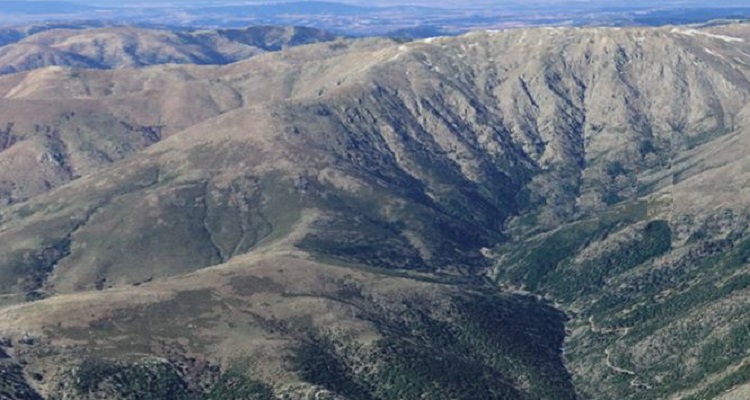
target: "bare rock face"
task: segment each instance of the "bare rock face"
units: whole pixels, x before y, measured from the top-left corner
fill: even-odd
[[[653,398],[712,395],[744,381],[747,247],[747,145],[750,132],[750,27],[741,24],[707,29],[550,29],[483,32],[404,43],[381,39],[347,40],[297,47],[224,66],[161,65],[143,69],[100,70],[47,68],[0,77],[0,275],[0,335],[16,338],[32,332],[39,340],[7,354],[47,378],[25,384],[47,397],[61,384],[72,398],[138,396],[138,381],[149,381],[192,397],[243,386],[258,396],[311,393],[328,398]],[[138,62],[124,42],[152,40],[153,32],[104,30],[100,42],[78,39],[80,32],[45,33],[44,45],[100,60],[104,68],[167,62],[203,63],[196,51],[207,43],[237,58],[256,37],[251,31],[162,34],[157,45],[138,44]],[[268,48],[307,41],[285,31],[263,36]],[[540,298],[553,301],[568,314],[566,343],[564,316]],[[507,292],[486,289],[487,278]]]

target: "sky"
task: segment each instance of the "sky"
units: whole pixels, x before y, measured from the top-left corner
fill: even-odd
[[[645,6],[674,5],[693,6],[750,6],[747,0],[633,0],[625,2],[620,0],[497,0],[361,0],[329,0],[334,2],[354,4],[365,6],[391,6],[409,4],[417,4],[425,6],[458,7],[465,6],[469,7],[484,6],[492,7],[505,6],[520,6],[533,3],[540,5],[548,4],[557,5],[569,4],[599,6],[618,6],[624,4],[639,4]],[[71,2],[94,5],[99,4],[114,5],[132,3],[156,3],[176,5],[183,5],[192,3],[217,5],[227,4],[274,3],[299,0],[216,0],[212,1],[202,0],[184,0],[180,1],[160,0],[145,1],[141,0],[66,0]],[[24,0],[28,1],[42,1],[40,0]]]
[[[746,0],[633,0],[626,1],[618,0],[326,0],[334,2],[377,7],[388,6],[417,5],[429,7],[452,8],[516,8],[520,9],[550,6],[558,7],[566,5],[588,8],[615,7],[628,6],[653,8],[662,6],[675,7],[750,7],[750,1]],[[200,5],[226,5],[288,2],[293,0],[52,0],[92,6],[106,6],[110,7],[125,6],[142,6],[147,5],[151,7],[158,6],[181,7]],[[45,2],[51,0],[0,0],[0,3],[16,2],[21,3]]]

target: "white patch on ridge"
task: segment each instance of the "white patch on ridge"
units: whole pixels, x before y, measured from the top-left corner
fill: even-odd
[[[691,36],[691,37],[698,36],[703,36],[715,39],[722,40],[726,42],[745,42],[745,40],[741,38],[723,35],[718,35],[694,29],[685,29],[683,30],[675,28],[671,32]]]
[[[704,49],[707,53],[716,57],[724,59],[724,56],[721,55],[707,48],[704,48]]]

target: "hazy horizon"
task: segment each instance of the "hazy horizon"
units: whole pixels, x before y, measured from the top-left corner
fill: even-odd
[[[179,8],[189,6],[195,6],[262,5],[285,3],[337,3],[355,5],[365,7],[382,7],[415,5],[426,7],[451,8],[455,9],[483,7],[492,8],[534,8],[542,6],[571,6],[589,8],[630,8],[687,7],[750,7],[745,0],[718,0],[714,1],[698,0],[634,0],[626,3],[610,0],[530,0],[526,1],[512,0],[503,1],[491,0],[466,0],[459,3],[453,1],[439,0],[409,0],[405,1],[391,0],[249,0],[226,0],[222,1],[192,0],[177,1],[171,0],[154,0],[150,1],[136,0],[14,0],[1,2],[0,6],[11,3],[67,3],[87,6],[128,7],[135,5],[143,5]]]
[[[657,1],[635,0],[625,3],[607,0],[509,0],[505,1],[471,0],[460,2],[441,0],[374,0],[328,0],[324,1],[304,0],[223,0],[219,1],[191,0],[180,1],[168,0],[145,1],[141,0],[13,0],[0,2],[0,26],[10,27],[33,23],[86,21],[107,24],[126,24],[196,28],[227,28],[254,25],[290,25],[314,27],[340,34],[360,36],[392,34],[409,37],[423,37],[431,35],[451,35],[478,29],[495,29],[542,26],[655,26],[673,24],[701,23],[725,19],[750,19],[750,8],[744,0],[722,0],[711,2],[703,0],[665,0]]]

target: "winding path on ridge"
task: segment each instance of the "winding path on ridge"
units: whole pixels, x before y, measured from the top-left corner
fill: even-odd
[[[610,348],[607,348],[603,351],[606,357],[605,360],[607,367],[619,374],[624,374],[634,377],[630,383],[631,387],[641,387],[650,388],[650,386],[646,384],[638,382],[638,377],[635,371],[620,367],[616,365],[612,362],[612,352]],[[619,334],[619,337],[615,340],[615,345],[629,334],[631,327],[611,329],[597,327],[592,316],[587,319],[592,332],[598,334]]]

